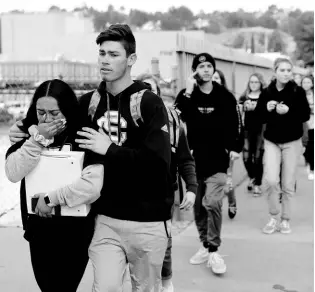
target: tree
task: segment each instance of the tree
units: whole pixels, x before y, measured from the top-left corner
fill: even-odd
[[[184,6],[177,7],[179,8],[171,7],[168,12],[168,13],[171,19],[176,20],[175,22],[179,22],[181,25],[182,26],[187,26],[185,27],[192,25],[192,23],[195,19],[195,18],[192,11],[188,8]]]
[[[148,13],[138,10],[134,9],[136,10],[130,10],[129,16],[128,19],[128,23],[137,27],[141,27],[150,20],[153,18],[150,19],[150,15]]]
[[[271,52],[277,52],[286,53],[286,45],[283,39],[283,37],[280,31],[278,30],[274,30],[270,36],[269,38],[268,47],[268,51]]]
[[[48,9],[48,12],[66,12],[66,10],[65,9],[61,9],[60,7],[53,5]]]
[[[314,60],[314,12],[310,11],[302,13],[299,18],[297,20],[297,25],[295,29],[294,36],[294,40],[296,41],[297,45],[296,58],[304,60],[305,62],[309,62]]]

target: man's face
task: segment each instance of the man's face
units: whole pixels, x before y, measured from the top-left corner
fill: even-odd
[[[276,77],[279,82],[285,84],[289,82],[292,77],[292,65],[286,62],[281,62],[283,63],[280,63],[275,73],[276,73]]]
[[[103,81],[110,82],[118,80],[124,77],[129,67],[133,66],[133,59],[135,58],[135,54],[131,54],[128,58],[126,52],[121,42],[115,41],[104,41],[99,47],[99,52],[98,61],[101,77]]]
[[[202,62],[204,63],[200,63],[197,67],[196,70],[198,73],[197,75],[201,82],[208,82],[212,80],[212,77],[214,73],[214,69],[211,63],[209,62]]]

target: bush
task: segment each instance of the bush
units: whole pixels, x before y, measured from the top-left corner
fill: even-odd
[[[0,123],[6,123],[6,124],[11,122],[14,118],[14,116],[7,111],[8,110],[4,108],[0,108]]]

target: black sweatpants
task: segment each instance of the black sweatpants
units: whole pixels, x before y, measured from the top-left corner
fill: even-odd
[[[42,292],[76,292],[85,271],[88,260],[88,248],[94,232],[94,219],[92,216],[84,217],[64,217],[42,218],[35,215],[30,215],[27,222],[27,227],[25,236],[29,242],[32,265],[35,277],[38,285]]]
[[[260,186],[262,182],[263,170],[263,156],[264,152],[263,145],[263,139],[261,130],[244,130],[244,139],[243,158],[244,164],[248,174],[249,178],[254,180],[255,185]]]

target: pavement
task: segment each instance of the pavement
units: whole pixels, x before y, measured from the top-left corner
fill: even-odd
[[[247,181],[243,182],[236,190],[238,213],[234,219],[230,220],[227,215],[227,201],[224,202],[223,213],[222,245],[219,251],[224,257],[227,266],[227,272],[222,276],[214,275],[204,264],[194,266],[189,264],[189,259],[200,247],[197,231],[192,219],[192,213],[186,212],[177,212],[176,218],[182,220],[174,224],[173,241],[173,282],[176,292],[294,292],[314,292],[314,188],[313,181],[308,181],[304,167],[300,166],[298,176],[297,192],[292,201],[292,233],[287,235],[278,233],[270,235],[263,234],[261,230],[268,220],[266,196],[255,198],[245,190]],[[23,238],[23,232],[19,225],[19,208],[16,206],[0,218],[0,292],[39,292],[33,275],[27,242]],[[77,292],[91,291],[92,279],[92,268],[90,262]],[[235,174],[240,181],[244,173],[242,166],[238,165],[235,169]]]

